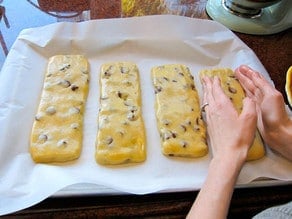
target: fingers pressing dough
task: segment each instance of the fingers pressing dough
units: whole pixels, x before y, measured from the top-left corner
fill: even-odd
[[[221,68],[223,69],[212,69],[204,70],[200,71],[200,75],[201,79],[204,76],[212,77],[216,76],[220,78],[222,88],[225,94],[229,97],[237,111],[239,114],[242,110],[243,104],[243,99],[245,98],[245,94],[243,89],[238,81],[235,76],[233,71],[231,69],[225,68]],[[248,152],[247,161],[256,160],[262,158],[265,154],[264,146],[260,135],[258,131],[256,131],[256,133],[254,141],[251,147]]]

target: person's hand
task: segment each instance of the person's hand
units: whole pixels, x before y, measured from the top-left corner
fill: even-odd
[[[292,121],[289,117],[285,109],[284,99],[281,93],[274,88],[263,76],[246,65],[243,65],[235,70],[235,74],[245,91],[247,96],[254,100],[256,104],[258,117],[258,128],[265,142],[273,149],[277,151],[292,161]]]
[[[256,128],[256,122],[257,120],[255,103],[250,98],[246,97],[243,101],[243,109],[240,115],[238,114],[231,101],[225,94],[221,87],[219,78],[217,76],[213,79],[207,77],[202,78],[204,94],[204,103],[209,103],[204,109],[206,113],[206,120],[208,133],[213,153],[213,159],[218,159],[223,162],[229,160],[227,161],[241,162],[241,166],[246,159],[248,151],[254,139]]]
[[[239,115],[231,101],[225,94],[220,85],[220,81],[218,77],[212,79],[208,77],[202,78],[204,94],[203,110],[205,110],[206,116],[207,129],[213,154],[213,157],[209,165],[209,169],[207,177],[187,217],[188,218],[226,218],[234,186],[241,169],[247,157],[248,151],[253,141],[255,134],[257,117],[255,103],[248,97],[243,100],[243,110]]]

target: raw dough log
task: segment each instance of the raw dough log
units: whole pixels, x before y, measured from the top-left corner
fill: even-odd
[[[144,126],[141,109],[141,98],[139,74],[137,66],[133,63],[125,62],[118,62],[105,64],[101,67],[100,81],[100,108],[98,121],[99,127],[96,143],[96,152],[95,157],[97,162],[104,165],[119,164],[126,163],[141,162],[146,159],[146,140]]]
[[[82,146],[83,130],[83,113],[88,91],[89,77],[89,66],[86,58],[80,55],[58,55],[50,58],[49,61],[44,81],[44,84],[38,109],[33,125],[31,135],[30,152],[33,160],[38,163],[64,162],[76,159],[80,156]]]
[[[155,91],[156,100],[155,105],[157,125],[160,135],[162,151],[163,155],[185,157],[199,157],[207,155],[208,150],[206,142],[206,128],[201,116],[200,105],[197,91],[194,84],[194,79],[189,70],[186,66],[178,64],[170,64],[152,68],[152,79]]]

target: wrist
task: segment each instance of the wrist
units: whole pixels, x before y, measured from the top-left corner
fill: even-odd
[[[267,130],[267,132],[265,134],[266,139],[265,139],[267,144],[271,147],[277,149],[277,148],[282,147],[289,146],[292,138],[292,119],[288,117],[284,120],[283,120],[277,128],[278,129]]]
[[[222,156],[217,156],[215,157],[211,160],[209,169],[215,169],[225,175],[225,177],[229,177],[227,176],[233,177],[237,177],[239,174],[246,160],[247,155],[248,154],[243,152],[241,153],[234,153],[226,154]]]
[[[285,123],[284,123],[279,127],[279,131],[278,137],[276,134],[275,137],[275,142],[272,142],[274,143],[270,145],[271,148],[275,150],[283,156],[289,160],[292,161],[292,152],[291,148],[292,136],[292,119],[288,117],[288,118]]]
[[[247,157],[249,146],[241,145],[236,148],[237,149],[232,150],[230,146],[230,148],[228,151],[224,151],[224,153],[214,155],[211,162],[219,165],[219,164],[223,166],[224,165],[229,166],[227,165],[232,165],[232,166],[241,168],[245,162]]]

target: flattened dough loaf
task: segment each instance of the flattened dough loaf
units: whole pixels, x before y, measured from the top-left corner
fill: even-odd
[[[240,113],[242,109],[243,104],[242,102],[245,97],[245,94],[243,89],[238,81],[235,76],[233,71],[231,69],[225,68],[221,68],[223,69],[214,69],[202,70],[200,73],[200,77],[207,76],[212,77],[217,76],[220,78],[222,89],[223,87],[224,92],[231,100],[237,111]],[[247,161],[256,160],[261,158],[265,155],[265,151],[263,143],[260,135],[258,131],[256,131],[256,135],[253,143],[248,153],[247,160]]]
[[[201,116],[200,105],[198,95],[194,83],[194,79],[189,70],[186,66],[178,64],[171,64],[155,67],[152,70],[152,79],[155,91],[156,100],[155,105],[157,125],[160,135],[162,150],[162,154],[169,156],[192,157],[200,157],[206,155],[208,151],[206,140],[206,128]]]
[[[89,68],[87,60],[85,57],[78,55],[58,55],[50,58],[48,63],[46,75],[45,76],[43,89],[38,109],[32,129],[31,135],[30,152],[33,160],[38,163],[64,162],[77,159],[80,155],[82,145],[83,123],[83,113],[88,91],[89,73]]]
[[[98,120],[99,126],[96,143],[96,152],[95,156],[97,163],[104,165],[110,165],[126,163],[143,162],[146,158],[146,144],[144,124],[141,109],[141,98],[139,74],[137,66],[133,63],[127,62],[106,63],[101,67],[100,80],[100,108]]]

